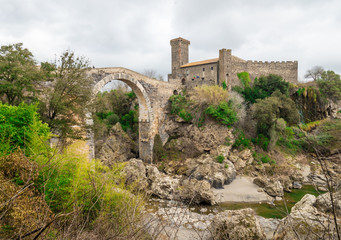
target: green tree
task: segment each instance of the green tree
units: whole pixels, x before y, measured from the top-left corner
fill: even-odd
[[[341,100],[341,84],[340,75],[335,73],[334,71],[328,70],[329,71],[324,71],[321,75],[320,79],[317,80],[318,86],[322,95],[326,98],[336,101]]]
[[[1,46],[0,51],[0,97],[4,103],[5,102],[11,105],[17,105],[23,101],[28,101],[34,99],[35,95],[34,83],[42,78],[41,72],[37,66],[32,54],[28,49],[24,48],[22,43],[16,43],[16,44]]]
[[[257,122],[257,130],[258,134],[262,134],[270,138],[270,129],[274,127],[278,119],[282,118],[290,125],[298,123],[299,119],[299,115],[294,102],[289,98],[278,91],[273,93],[270,97],[264,99],[260,99],[254,104],[253,109],[253,117]]]
[[[72,138],[76,138],[80,137],[84,126],[82,121],[85,117],[87,107],[92,94],[91,89],[92,80],[85,75],[89,67],[89,61],[83,57],[76,57],[73,51],[65,51],[61,56],[59,60],[54,63],[43,63],[43,69],[52,81],[52,87],[45,90],[44,95],[41,100],[40,108],[40,112],[44,121],[48,123],[52,131],[57,134],[62,138],[70,137]],[[81,128],[73,128],[74,125],[81,126]]]

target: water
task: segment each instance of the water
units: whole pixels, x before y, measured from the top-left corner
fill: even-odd
[[[282,201],[275,201],[273,205],[266,203],[227,203],[221,204],[222,210],[235,210],[245,208],[250,208],[254,209],[257,215],[267,218],[278,218],[280,219],[286,216],[290,212],[292,207],[299,201],[300,201],[305,194],[311,194],[317,197],[319,194],[313,186],[309,185],[305,185],[300,189],[293,189],[291,193],[285,193]]]

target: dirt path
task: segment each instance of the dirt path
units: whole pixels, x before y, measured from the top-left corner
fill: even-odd
[[[225,185],[223,189],[212,189],[214,193],[217,197],[217,201],[220,203],[225,202],[267,202],[273,199],[263,192],[258,192],[259,187],[252,182],[253,179],[250,177],[241,176],[237,176],[235,180],[231,183],[229,185]]]

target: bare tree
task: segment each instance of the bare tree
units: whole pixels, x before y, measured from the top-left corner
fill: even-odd
[[[143,73],[143,75],[144,75],[151,78],[162,81],[164,81],[163,76],[161,74],[157,74],[157,72],[155,70],[151,69],[145,69]]]
[[[324,69],[320,66],[315,66],[311,68],[312,69],[307,70],[306,74],[303,76],[307,79],[313,79],[313,81],[315,81],[320,78],[322,74],[324,71]]]

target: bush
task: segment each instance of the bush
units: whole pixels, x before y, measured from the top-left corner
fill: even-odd
[[[250,79],[247,72],[237,74],[242,84],[242,87],[238,86],[234,87],[233,90],[239,93],[244,97],[245,101],[252,104],[255,103],[257,99],[263,99],[268,97],[272,95],[276,90],[287,96],[289,88],[289,83],[283,80],[281,76],[271,74],[267,76],[262,76],[258,79],[256,78],[252,86],[250,86]]]
[[[245,136],[244,132],[242,131],[238,131],[238,136],[235,141],[233,145],[232,146],[233,148],[237,148],[239,151],[244,149],[247,148],[251,149],[251,140]]]
[[[265,151],[269,150],[268,149],[268,146],[270,142],[270,139],[262,134],[258,134],[257,137],[252,139],[252,142],[260,147]]]
[[[129,130],[133,132],[134,133],[138,134],[138,112],[134,110],[130,110],[128,114],[126,114],[120,119],[120,123],[122,127],[123,130],[127,132]]]
[[[222,102],[217,105],[218,106],[210,105],[205,111],[205,113],[211,116],[217,120],[221,123],[228,126],[228,127],[232,127],[233,124],[238,120],[236,112],[232,109],[231,104],[231,102]]]
[[[107,122],[108,128],[110,128],[118,122],[119,122],[119,118],[118,115],[117,115],[114,113],[110,115],[106,118]]]
[[[257,153],[256,151],[253,155],[254,158],[257,163],[258,161],[258,164],[268,163],[272,164],[276,164],[276,161],[272,159],[267,155],[262,153]]]
[[[186,95],[180,94],[176,95],[172,95],[169,100],[170,100],[171,104],[171,114],[175,114],[180,117],[185,121],[190,123],[193,118],[192,114],[190,112],[190,105],[185,96]]]
[[[221,87],[217,85],[210,86],[206,85],[202,85],[202,86],[195,87],[191,93],[190,94],[190,99],[195,105],[204,106],[213,105],[217,105],[222,102],[226,102],[228,98],[229,93]]]
[[[39,150],[42,146],[42,145],[38,143],[46,143],[50,136],[49,128],[48,125],[41,122],[37,113],[37,105],[28,105],[23,103],[18,106],[11,106],[4,104],[0,103],[0,154],[4,154],[14,152],[18,147],[25,151],[26,154],[31,154],[34,152]]]
[[[223,163],[223,162],[225,159],[226,158],[222,155],[219,155],[216,157],[216,161],[219,163]]]

